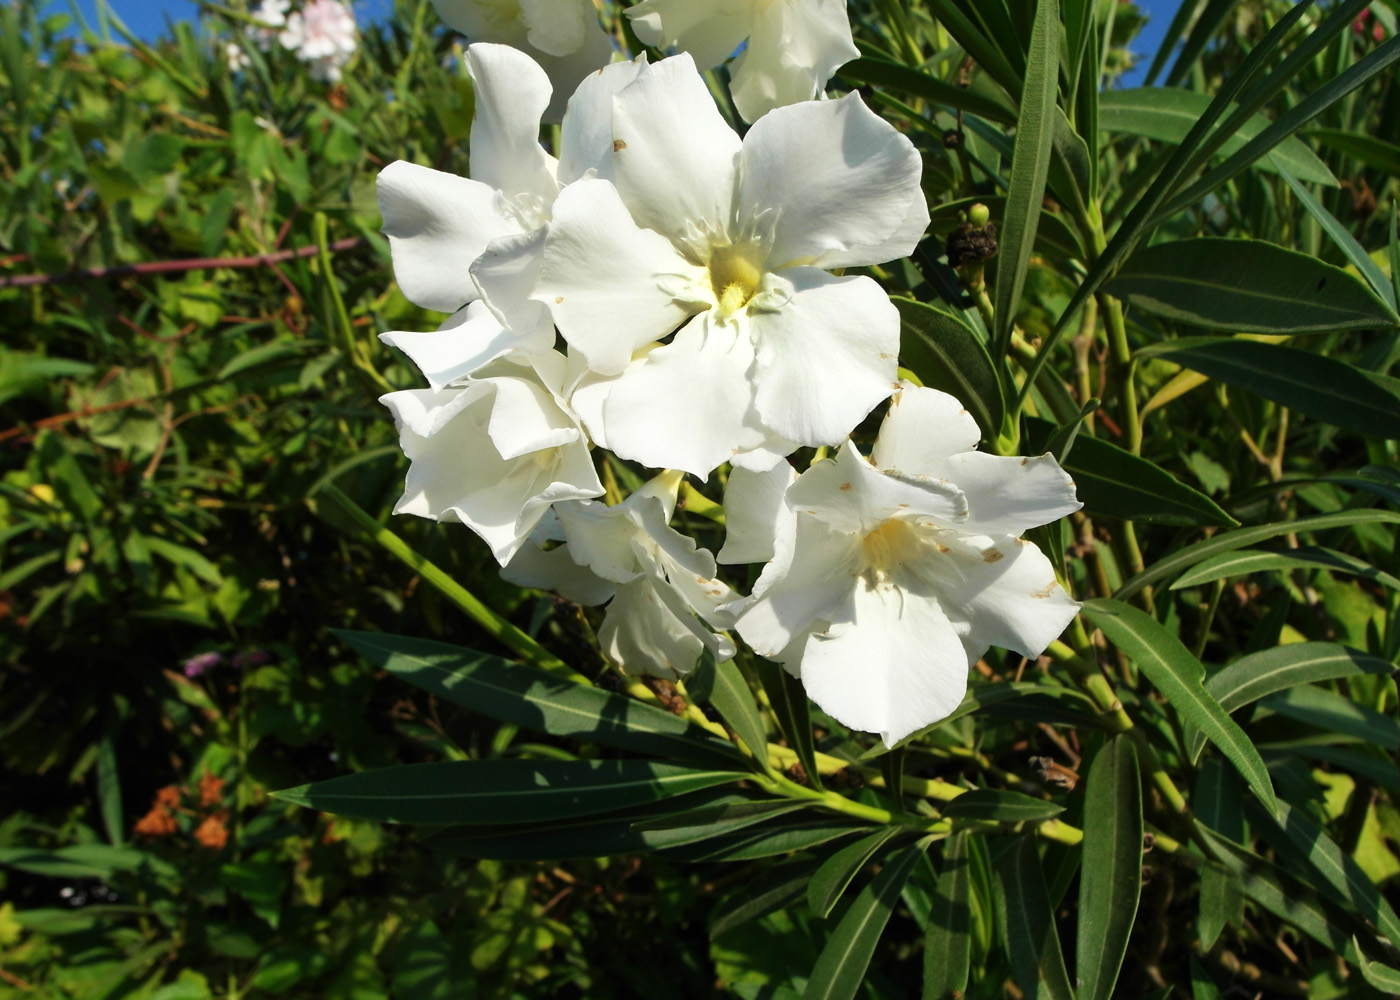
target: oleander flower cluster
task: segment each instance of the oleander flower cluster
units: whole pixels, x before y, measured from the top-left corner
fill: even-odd
[[[357,47],[356,21],[348,5],[338,0],[310,0],[297,10],[291,10],[289,0],[263,0],[250,13],[255,23],[246,30],[247,37],[261,52],[268,52],[276,42],[308,65],[312,79],[336,84]],[[249,58],[239,42],[227,42],[225,52],[230,68],[236,71],[248,68]]]
[[[521,2],[512,21],[495,4],[434,0],[455,29],[514,42],[473,41],[464,58],[476,92],[467,178],[400,161],[382,171],[377,190],[398,283],[411,302],[449,315],[436,331],[389,331],[380,337],[414,362],[428,385],[384,395],[410,464],[397,512],[464,524],[485,541],[506,579],[603,609],[598,644],[623,671],[681,678],[707,654],[721,661],[737,654],[736,637],[800,678],[820,708],[849,727],[878,733],[890,744],[950,713],[963,696],[968,668],[993,645],[1037,656],[1076,612],[1047,558],[1020,534],[1078,508],[1073,485],[1052,457],[999,457],[976,451],[980,430],[954,397],[898,379],[900,316],[883,287],[862,269],[909,256],[929,225],[918,150],[856,95],[810,100],[848,53],[834,45],[804,83],[759,112],[742,138],[722,116],[691,54],[599,64],[567,95],[554,148],[540,144],[541,126],[561,106],[555,80],[530,51],[562,56],[585,36],[549,14],[572,5]],[[682,488],[723,476],[725,541],[716,556],[672,523]],[[762,65],[766,5],[731,5],[709,54],[749,38],[749,65]],[[633,8],[634,24],[677,46],[704,27],[683,19],[685,5],[653,0]],[[888,408],[868,458],[850,436],[878,407]],[[831,35],[838,2],[820,2],[810,37]],[[749,594],[719,567],[764,564]]]

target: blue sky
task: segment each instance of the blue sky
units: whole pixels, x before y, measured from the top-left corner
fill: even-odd
[[[153,38],[163,32],[167,18],[174,20],[196,18],[199,7],[191,0],[108,0],[109,6],[126,25],[140,37]],[[1138,74],[1130,74],[1127,84],[1138,82],[1181,0],[1138,0],[1139,5],[1152,15],[1148,25],[1139,38],[1137,45],[1141,58]],[[392,8],[391,0],[356,0],[353,4],[357,18],[362,20],[383,16]],[[99,0],[77,0],[76,6],[91,23],[95,23],[95,11]],[[55,12],[65,10],[68,5],[61,0],[52,0],[48,8]]]

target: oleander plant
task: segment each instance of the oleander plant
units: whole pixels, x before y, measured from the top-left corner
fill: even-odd
[[[397,0],[391,18],[362,24],[339,0],[213,4],[156,40],[138,38],[109,10],[89,25],[23,0],[0,8],[0,750],[0,997],[430,999],[468,997],[1021,998],[1400,997],[1400,376],[1399,3],[1185,0],[1173,14],[1116,0]],[[1154,53],[1137,44],[1146,15],[1171,18]]]

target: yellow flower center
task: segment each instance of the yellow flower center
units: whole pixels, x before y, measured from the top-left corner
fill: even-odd
[[[878,581],[909,559],[920,557],[922,547],[917,528],[910,523],[893,518],[885,521],[872,531],[865,535],[862,541],[862,572],[869,574],[872,581]]]
[[[758,247],[753,243],[715,247],[710,254],[709,271],[711,286],[721,314],[726,318],[746,306],[756,293],[763,275],[762,258]]]

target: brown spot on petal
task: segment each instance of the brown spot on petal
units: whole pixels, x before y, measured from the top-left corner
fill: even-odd
[[[555,304],[560,304],[564,301],[564,297],[560,296],[555,298]]]
[[[993,547],[981,551],[981,555],[985,563],[991,564],[995,563],[1004,558],[1004,554]]]
[[[621,151],[627,148],[625,141],[618,139],[613,139],[613,151],[616,153]]]
[[[940,552],[945,554],[949,552],[949,548],[946,546],[941,544],[937,544],[937,548],[938,548]]]
[[[851,483],[848,482],[843,484],[838,488],[842,491],[849,491],[852,487]]]
[[[1022,457],[1020,464],[1022,466],[1026,466],[1029,461],[1029,457]]]
[[[888,353],[881,353],[877,356],[882,360],[886,360],[895,356]]]
[[[1057,590],[1059,586],[1057,581],[1052,580],[1047,586],[1030,594],[1033,599],[1045,599],[1051,596]]]

